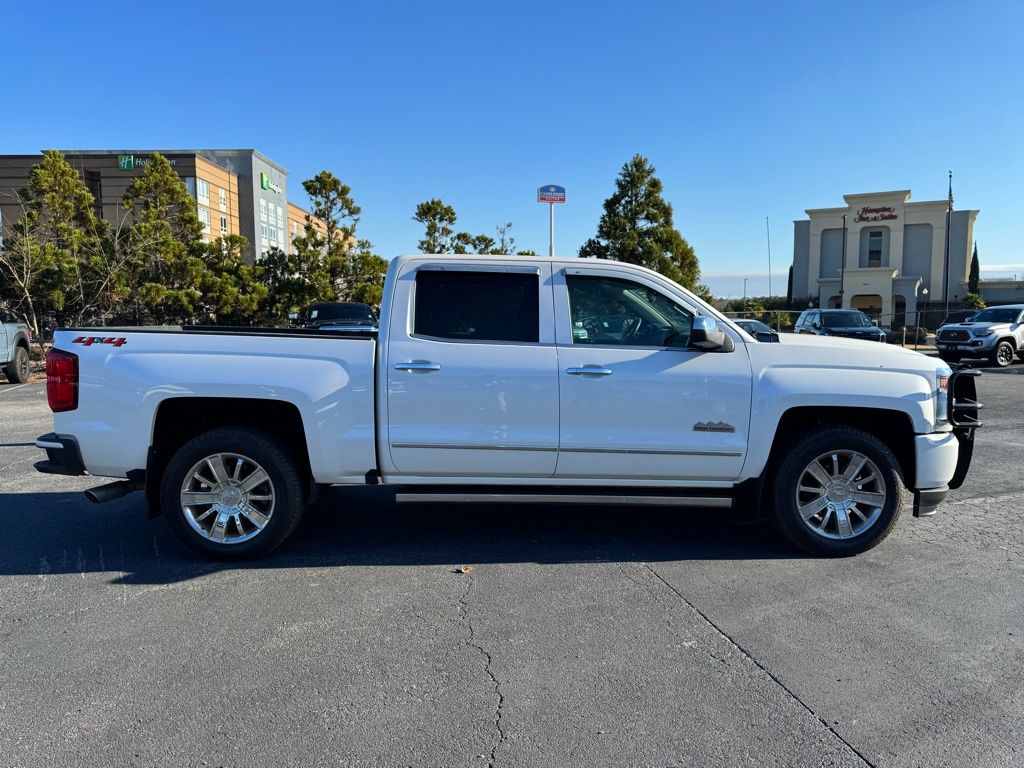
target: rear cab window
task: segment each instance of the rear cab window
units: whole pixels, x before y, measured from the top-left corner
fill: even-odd
[[[540,308],[539,304],[540,276],[534,272],[516,272],[453,269],[438,270],[424,269],[416,271],[413,320],[413,333],[417,336],[456,341],[479,341],[521,343],[538,343],[540,339]]]

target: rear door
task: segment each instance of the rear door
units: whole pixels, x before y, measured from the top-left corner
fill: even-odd
[[[392,307],[403,316],[391,316],[382,376],[386,376],[386,447],[392,474],[405,477],[474,478],[546,478],[554,473],[558,442],[558,397],[557,354],[554,341],[550,264],[502,263],[461,264],[410,261],[397,276]]]

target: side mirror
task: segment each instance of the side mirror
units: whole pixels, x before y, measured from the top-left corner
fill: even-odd
[[[689,347],[707,351],[722,351],[731,352],[736,347],[731,337],[726,334],[719,326],[717,320],[711,317],[699,316],[694,318],[689,343]]]

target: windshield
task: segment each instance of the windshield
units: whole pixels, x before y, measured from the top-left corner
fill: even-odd
[[[771,333],[772,329],[763,322],[755,320],[740,320],[736,323],[749,332],[756,333]]]
[[[829,328],[846,327],[870,327],[872,325],[866,315],[859,312],[854,312],[840,312],[822,313],[822,321],[824,326]]]
[[[978,313],[971,318],[971,322],[993,323],[1011,323],[1015,322],[1020,314],[1021,310],[1014,308],[1004,308],[994,307],[982,311]]]
[[[376,323],[376,318],[372,308],[365,304],[357,303],[332,303],[328,304],[313,305],[309,309],[307,319],[309,323],[323,324],[328,323]]]

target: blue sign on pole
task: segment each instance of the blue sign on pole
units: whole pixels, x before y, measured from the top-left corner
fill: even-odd
[[[546,185],[537,189],[537,201],[544,203],[565,203],[566,199],[566,192],[564,187],[557,185]]]

